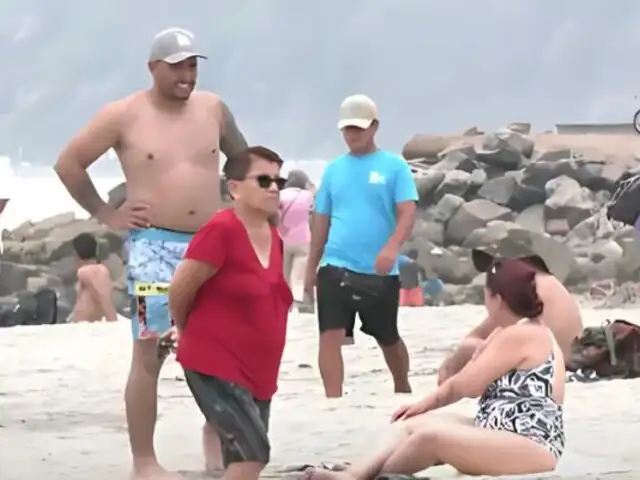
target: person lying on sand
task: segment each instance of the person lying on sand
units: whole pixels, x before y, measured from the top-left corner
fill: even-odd
[[[532,267],[536,271],[535,282],[538,294],[546,307],[541,319],[552,331],[560,347],[565,359],[570,359],[572,341],[582,333],[583,327],[581,315],[577,301],[557,278],[553,276],[546,264],[539,256],[534,255],[520,259]],[[488,315],[486,319],[472,330],[462,341],[455,352],[444,361],[439,370],[439,383],[443,382],[461,370],[472,357],[477,349],[492,333],[495,329],[509,324],[511,317],[505,309],[498,309]],[[483,272],[496,262],[495,258],[485,252],[474,250],[473,255],[474,264],[479,271]]]
[[[395,437],[390,445],[363,463],[339,473],[310,468],[305,476],[310,479],[369,480],[383,474],[412,474],[434,465],[447,464],[468,475],[524,475],[554,470],[565,446],[562,407],[565,385],[563,356],[553,335],[542,319],[545,305],[538,295],[535,280],[538,271],[522,260],[503,260],[495,263],[486,274],[485,304],[490,313],[501,311],[505,321],[476,351],[476,356],[460,371],[438,386],[434,391],[418,402],[400,407],[392,416],[392,421],[399,426]],[[434,411],[463,399],[480,397],[479,406],[475,419],[453,416],[437,415]]]
[[[69,322],[94,322],[103,320],[116,321],[117,317],[116,309],[112,294],[113,284],[108,269],[97,261],[98,244],[94,236],[88,233],[81,233],[72,240],[72,245],[76,253],[78,265],[77,276],[78,280],[77,287],[77,296],[75,305],[69,318]]]

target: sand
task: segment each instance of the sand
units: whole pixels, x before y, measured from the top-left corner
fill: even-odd
[[[0,330],[0,476],[1,480],[52,479],[78,480],[126,478],[130,462],[123,408],[123,387],[130,359],[131,343],[128,321],[111,324],[82,324],[46,327],[23,327]],[[292,315],[278,394],[274,402],[272,417],[273,462],[270,472],[284,465],[352,460],[384,440],[391,411],[410,397],[391,394],[392,386],[381,357],[373,341],[358,333],[355,346],[344,347],[347,368],[346,397],[338,400],[324,399],[315,360],[317,332],[313,315]],[[620,380],[590,384],[568,384],[566,406],[567,450],[557,471],[563,478],[622,471],[605,478],[629,478],[640,469],[638,435],[640,380]],[[484,314],[481,307],[464,306],[440,308],[402,309],[400,324],[412,357],[412,381],[417,397],[434,386],[434,370],[445,353]],[[160,381],[160,415],[157,432],[158,457],[169,468],[195,472],[201,470],[200,439],[201,417],[184,382],[175,379],[181,373],[175,361],[168,362]],[[598,324],[606,318],[638,319],[640,309],[619,310],[584,310],[587,324]],[[461,478],[450,467],[440,467],[429,471],[431,478]],[[466,400],[449,409],[474,415],[475,402]]]

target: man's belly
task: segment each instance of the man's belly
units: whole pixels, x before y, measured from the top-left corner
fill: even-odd
[[[178,176],[177,178],[169,178],[154,182],[153,188],[148,187],[131,189],[129,201],[147,203],[150,208],[149,214],[152,226],[186,232],[195,232],[220,208],[221,202],[218,177],[213,183],[210,179],[195,179],[191,176],[186,178]]]

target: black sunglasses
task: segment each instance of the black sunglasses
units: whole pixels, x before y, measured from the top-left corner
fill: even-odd
[[[287,179],[279,176],[275,177],[272,177],[266,174],[260,174],[262,175],[249,176],[245,178],[254,178],[260,188],[264,189],[268,189],[274,182],[279,190],[284,189]]]

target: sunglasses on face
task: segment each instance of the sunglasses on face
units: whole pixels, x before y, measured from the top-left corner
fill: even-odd
[[[276,185],[278,190],[284,189],[286,181],[286,179],[280,176],[272,177],[266,174],[262,174],[260,175],[246,177],[255,179],[258,185],[262,189],[268,189],[274,182]]]

